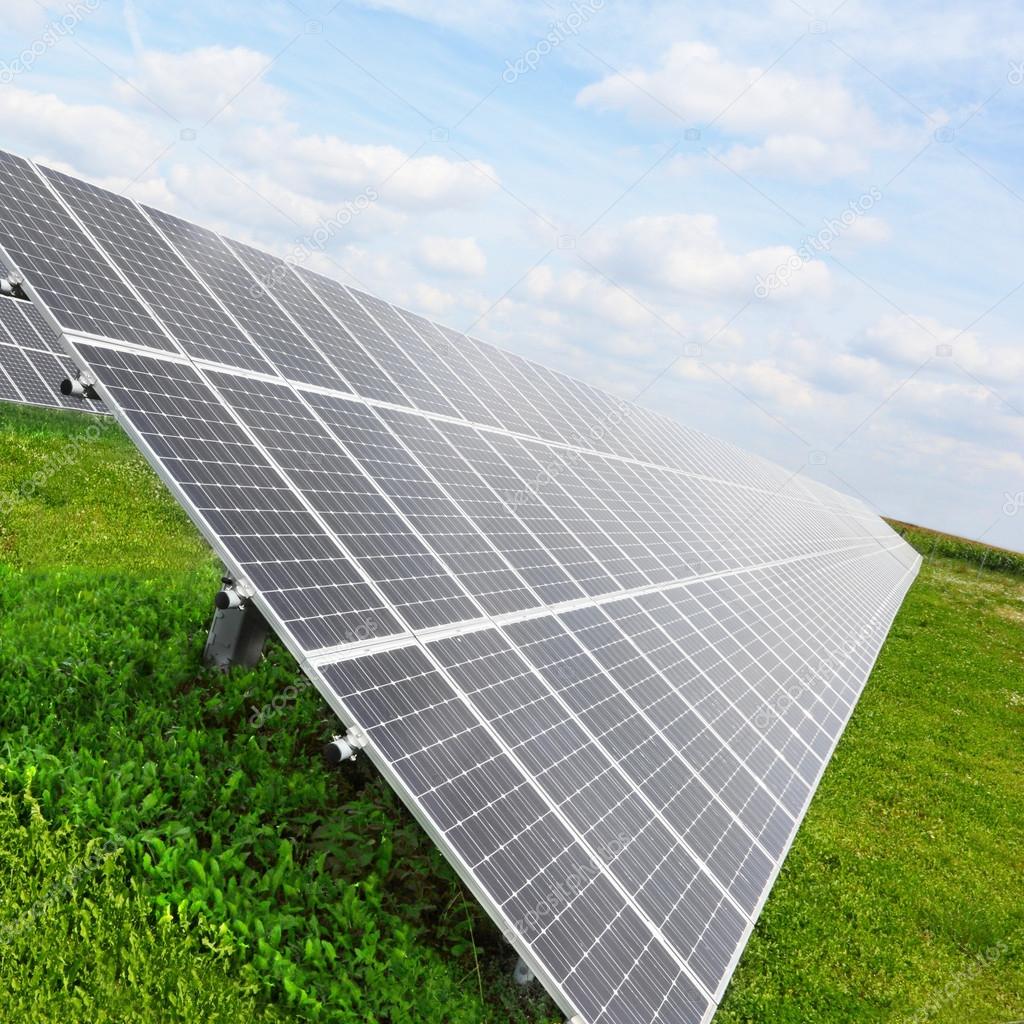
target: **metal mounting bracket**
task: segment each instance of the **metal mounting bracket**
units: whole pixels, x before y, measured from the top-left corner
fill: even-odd
[[[0,294],[22,300],[28,301],[28,297],[22,287],[23,279],[19,273],[15,271],[10,273],[7,277],[0,278]]]
[[[95,390],[95,380],[92,375],[79,370],[73,377],[64,379],[60,384],[59,389],[62,395],[67,396],[83,397],[93,401],[99,401],[100,397]]]
[[[253,668],[259,662],[269,629],[267,622],[251,600],[254,592],[245,580],[236,581],[226,576],[222,578],[223,588],[215,597],[215,612],[203,654],[204,664],[226,671],[233,667]]]
[[[335,766],[346,760],[355,761],[359,751],[366,747],[369,741],[364,731],[359,726],[350,726],[344,736],[335,736],[323,749],[323,755],[329,766]]]

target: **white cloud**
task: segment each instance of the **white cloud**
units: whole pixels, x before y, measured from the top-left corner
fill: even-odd
[[[407,289],[402,298],[402,302],[417,312],[428,315],[439,316],[444,314],[457,304],[455,296],[438,288],[422,283],[418,283]]]
[[[424,236],[416,246],[416,259],[422,267],[446,275],[466,277],[478,277],[483,275],[486,269],[486,256],[474,237]]]
[[[611,277],[683,295],[710,298],[753,295],[757,280],[776,272],[781,265],[800,264],[789,274],[787,287],[774,290],[770,296],[776,300],[808,295],[826,295],[831,287],[828,266],[820,261],[800,261],[790,246],[775,246],[745,251],[732,251],[721,237],[717,218],[708,214],[670,214],[634,218],[620,227],[596,232],[587,250],[593,252],[595,262]]]
[[[892,229],[888,222],[881,217],[873,216],[860,216],[850,224],[844,233],[845,237],[858,242],[870,244],[882,243],[890,240],[892,236]]]
[[[136,120],[108,106],[70,103],[52,94],[35,92],[13,86],[0,88],[0,115],[7,144],[20,151],[38,155],[44,163],[62,162],[73,165],[85,174],[120,176],[121,183],[150,164],[166,144]]]
[[[866,167],[865,152],[888,141],[872,113],[835,77],[797,74],[776,66],[767,69],[731,62],[715,47],[703,42],[677,42],[667,51],[660,64],[649,71],[639,67],[611,75],[582,89],[576,100],[581,104],[603,110],[618,110],[641,116],[664,118],[672,111],[686,123],[714,125],[714,131],[754,141],[754,145],[737,143],[720,157],[738,172],[752,171],[808,178],[829,178],[860,172]]]
[[[831,139],[825,140],[808,135],[794,134],[769,136],[763,144],[752,146],[737,144],[718,156],[730,169],[742,173],[761,173],[769,175],[810,180],[818,180],[864,172],[868,166],[865,147]]]
[[[545,265],[531,271],[525,282],[526,293],[534,303],[543,303],[550,307],[580,313],[620,328],[634,328],[653,325],[656,319],[645,305],[626,291],[587,271],[572,268],[559,274]]]
[[[386,203],[410,210],[468,207],[493,192],[498,175],[494,168],[481,161],[450,160],[438,155],[414,156],[394,146],[358,144],[337,136],[301,134],[290,122],[241,127],[232,137],[233,155],[295,190],[322,196],[350,198],[359,189],[375,188]]]
[[[756,397],[765,399],[785,409],[804,408],[814,404],[815,396],[812,388],[799,376],[780,367],[770,360],[760,360],[754,363],[737,366],[730,379]]]
[[[136,55],[136,68],[132,76],[132,85],[119,81],[114,84],[115,93],[122,101],[138,106],[158,105],[182,121],[199,124],[214,116],[228,118],[243,112],[266,119],[282,112],[286,100],[280,91],[261,80],[261,75],[272,63],[272,57],[244,47],[208,46],[178,53],[143,50]]]
[[[4,11],[4,18],[8,25],[15,30],[27,33],[37,31],[44,28],[49,21],[45,7],[41,5],[29,2],[16,2],[9,5]]]
[[[918,365],[930,358],[950,358],[970,373],[1002,381],[1020,381],[1024,375],[1024,351],[1017,347],[982,342],[975,332],[961,330],[944,324],[932,317],[892,314],[884,316],[868,329],[856,345],[857,350],[901,366]],[[950,356],[942,355],[940,346],[949,346]]]
[[[251,170],[246,180],[264,182],[259,189],[264,195],[286,189],[296,198],[285,203],[324,204],[335,209],[364,189],[378,189],[385,204],[414,211],[468,207],[494,190],[499,175],[486,161],[453,160],[437,154],[415,155],[391,145],[364,144],[332,135],[303,133],[287,116],[288,95],[262,78],[274,61],[269,55],[243,47],[208,46],[178,53],[138,49],[132,86],[115,82],[115,94],[124,102],[147,111],[155,104],[198,130],[200,143],[215,130],[223,139],[224,162]],[[212,128],[206,129],[203,122],[216,115]]]
[[[797,374],[785,368],[772,358],[764,358],[748,362],[703,358],[681,358],[672,366],[672,375],[679,379],[704,382],[716,386],[727,387],[726,381],[743,394],[787,418],[798,410],[806,410],[814,405],[820,396],[811,385]]]
[[[167,186],[179,208],[191,208],[193,219],[216,219],[223,225],[244,225],[249,237],[296,242],[303,233],[325,225],[329,231],[328,240],[336,239],[342,244],[377,233],[393,231],[403,220],[402,215],[384,208],[377,202],[358,203],[330,201],[299,192],[282,185],[271,175],[246,171],[232,171],[211,162],[173,164],[166,175]],[[237,233],[237,228],[225,228],[230,233]]]
[[[769,70],[730,62],[715,47],[701,42],[678,42],[669,49],[660,66],[651,71],[635,68],[623,74],[613,74],[583,89],[577,99],[583,105],[647,114],[663,110],[649,98],[653,95],[687,121],[705,122],[717,118],[727,129],[743,134],[770,136],[797,133],[819,138],[847,137],[853,129],[873,130],[876,126],[873,116],[836,80],[824,77],[800,76],[775,66]]]

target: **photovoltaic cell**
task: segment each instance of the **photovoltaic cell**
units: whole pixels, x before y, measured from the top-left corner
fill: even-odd
[[[284,639],[342,720],[365,731],[368,752],[563,1007],[587,1024],[707,1024],[919,563],[918,556],[863,504],[591,387],[243,244],[48,171],[56,196],[30,164],[9,156],[0,166],[0,188],[15,195],[0,217],[3,253],[65,329],[63,344],[98,383],[126,428]],[[0,340],[27,337],[25,313],[0,307]],[[189,284],[181,293],[167,282],[172,271]],[[16,385],[0,372],[0,397]]]
[[[314,348],[259,280],[251,274],[223,240],[213,232],[176,217],[146,208],[147,212],[182,257],[200,276],[210,290],[238,323],[251,343],[239,357],[220,361],[260,372],[278,372],[288,379],[347,390],[338,374]]]
[[[424,629],[478,616],[466,592],[436,558],[373,480],[351,460],[327,425],[294,393],[274,384],[211,372],[208,378],[264,448],[277,467],[307,496],[326,524],[352,554],[411,629]]]
[[[9,297],[0,296],[0,333],[5,333],[8,337],[3,343],[10,342],[18,347],[63,354],[58,342],[31,303]]]
[[[30,302],[7,296],[0,296],[0,400],[24,404],[91,412],[100,414],[106,411],[102,403],[60,393],[60,383],[73,375],[73,365],[56,340],[52,330]]]
[[[47,168],[41,168],[49,181],[184,350],[191,356],[268,372],[272,370],[138,206],[130,200]]]
[[[681,1022],[701,1019],[709,1003],[594,860],[601,855],[575,837],[518,759],[473,713],[464,696],[437,670],[431,659],[415,648],[380,655],[324,670],[330,684],[374,739],[379,735],[390,763],[415,800],[417,809],[431,821],[468,871],[480,879],[516,933],[552,971],[554,979],[590,1022],[609,1024],[647,1007],[645,1019]],[[499,638],[476,635],[468,641],[473,653],[506,653],[514,663],[487,667],[492,675],[519,670],[522,664]],[[458,668],[460,641],[453,640],[431,645],[432,652],[447,669]],[[670,999],[669,1011],[657,1017],[658,1007]],[[565,893],[556,905],[552,893]],[[615,846],[600,852],[613,857]]]
[[[343,404],[333,399],[310,394],[309,400],[325,418],[427,544],[450,568],[464,588],[487,614],[500,614],[519,610],[539,604],[503,562],[500,556],[442,490],[389,428],[388,423],[397,423],[400,414],[374,411],[354,403]],[[481,612],[470,606],[466,618],[478,618]]]
[[[364,348],[373,353],[395,383],[404,397],[402,404],[411,404],[417,408],[455,417],[459,414],[431,382],[425,373],[373,318],[357,299],[354,293],[340,284],[303,268],[299,273],[301,277],[350,334],[360,339]]]
[[[266,600],[271,610],[303,649],[313,650],[353,643],[368,631],[377,638],[403,632],[392,614],[360,578],[354,566],[250,438],[232,419],[229,412],[197,371],[183,364],[83,344],[77,348],[139,437],[156,456],[191,507]]]
[[[432,324],[438,332],[451,346],[441,350],[450,365],[457,366],[458,375],[492,412],[501,427],[514,433],[532,436],[536,434],[522,411],[523,401],[520,396],[512,394],[513,387],[482,354],[479,347],[467,336],[444,326]]]
[[[158,349],[173,350],[173,345],[127,286],[115,275],[109,262],[95,246],[26,160],[0,151],[0,207],[5,215],[0,218],[0,242],[11,264],[31,280],[34,291],[63,327]]]

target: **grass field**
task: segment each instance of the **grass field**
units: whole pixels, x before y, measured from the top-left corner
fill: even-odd
[[[560,1021],[560,1015],[536,985],[524,994],[509,981],[515,956],[367,761],[328,773],[317,758],[336,722],[276,641],[257,671],[220,676],[199,667],[219,567],[186,518],[116,427],[76,415],[0,407],[0,1022],[315,1021],[372,1024]],[[1024,774],[1024,556],[988,556],[966,543],[909,528],[907,535],[927,556],[716,1017],[717,1024],[833,1024],[910,1021],[993,1024],[1024,1018]],[[278,709],[261,724],[253,713],[278,697]]]

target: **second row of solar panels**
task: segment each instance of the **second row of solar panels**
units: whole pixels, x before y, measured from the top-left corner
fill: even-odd
[[[148,305],[189,357],[325,388],[592,451],[620,456],[862,514],[866,510],[833,491],[794,481],[777,468],[727,444],[692,433],[675,422],[614,399],[599,390],[401,310],[375,298],[196,225],[48,169],[37,170],[18,157],[0,153],[0,199],[18,215],[5,221],[3,241],[63,327],[168,352],[177,347],[147,310]]]

